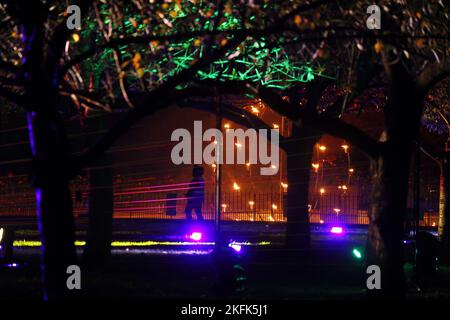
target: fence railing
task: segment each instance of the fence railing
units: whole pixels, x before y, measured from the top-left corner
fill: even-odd
[[[131,187],[126,184],[117,184],[114,188],[114,218],[143,219],[186,219],[184,211],[187,203],[186,190],[178,191],[156,191],[148,187]],[[286,222],[286,194],[277,193],[254,193],[237,191],[222,193],[222,219],[228,221],[247,221]],[[309,215],[311,223],[344,224],[368,224],[368,202],[359,195],[347,195],[340,193],[329,192],[325,194],[311,194]],[[36,217],[35,194],[26,181],[14,181],[7,184],[0,180],[0,216]],[[86,183],[74,183],[71,187],[73,196],[74,216],[78,217],[87,215],[89,194]],[[214,218],[215,204],[215,194],[206,192],[202,208],[203,217],[208,220]],[[424,226],[435,227],[438,223],[438,210],[425,209],[420,224]],[[424,208],[434,208],[431,204]],[[195,219],[195,212],[192,213]]]

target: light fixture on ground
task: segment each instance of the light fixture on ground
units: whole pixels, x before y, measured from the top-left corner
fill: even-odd
[[[201,240],[203,235],[202,234],[201,232],[192,232],[192,233],[189,237],[190,239],[195,241],[199,241]]]
[[[233,249],[235,252],[240,253],[242,249],[242,246],[239,244],[233,241],[234,242],[229,243],[229,247]]]
[[[361,251],[356,248],[354,248],[352,252],[353,256],[357,258],[357,259],[361,259],[362,258],[362,254]]]
[[[334,226],[333,226],[330,231],[331,233],[336,234],[341,234],[343,233],[343,229],[342,227]]]

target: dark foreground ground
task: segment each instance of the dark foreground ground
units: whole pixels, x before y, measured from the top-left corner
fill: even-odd
[[[247,279],[244,292],[232,298],[254,299],[365,299],[366,276],[363,256],[360,260],[351,253],[356,247],[364,256],[365,230],[360,228],[345,229],[345,235],[334,235],[329,232],[329,226],[315,226],[313,232],[312,250],[306,251],[286,251],[282,245],[283,227],[267,225],[239,225],[224,225],[225,237],[238,241],[248,241],[255,243],[262,241],[270,241],[271,245],[257,246],[244,246],[241,256],[241,261],[246,271]],[[139,241],[158,240],[166,243],[143,247],[126,246],[114,247],[110,263],[100,272],[82,275],[82,284],[81,297],[88,299],[100,298],[129,299],[139,298],[144,299],[160,298],[171,299],[214,299],[218,298],[211,290],[215,277],[211,254],[212,245],[190,246],[167,243],[185,241],[185,233],[192,230],[181,224],[143,221],[136,222],[122,221],[115,224],[114,240],[125,241]],[[39,283],[39,247],[15,247],[15,255],[19,262],[26,262],[25,266],[17,268],[0,268],[0,299],[40,299],[41,295]],[[437,298],[450,299],[450,268],[441,266],[428,291],[418,293],[408,279],[408,298]],[[35,240],[37,235],[33,222],[29,224],[16,224],[17,240]],[[83,240],[85,235],[84,229],[85,225],[82,221],[78,226],[77,239]],[[405,268],[409,279],[411,278],[412,268],[410,262]],[[208,225],[204,230],[208,233]]]

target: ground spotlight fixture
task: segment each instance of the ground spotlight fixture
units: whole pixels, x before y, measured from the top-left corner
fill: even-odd
[[[192,232],[190,236],[189,237],[190,239],[195,241],[199,241],[201,240],[203,235],[202,234],[201,232]]]
[[[330,231],[331,233],[336,234],[342,234],[343,232],[343,228],[341,227],[333,226]]]
[[[241,253],[242,247],[241,245],[236,243],[237,242],[232,241],[234,242],[229,243],[229,245],[227,245],[237,253]]]
[[[353,256],[357,258],[357,259],[361,259],[362,258],[362,254],[361,251],[356,248],[354,248],[352,252]]]

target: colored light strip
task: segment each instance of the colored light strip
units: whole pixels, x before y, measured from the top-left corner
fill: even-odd
[[[114,241],[110,243],[112,247],[135,247],[158,246],[210,246],[215,244],[215,242],[193,242],[185,241],[181,242],[173,241]],[[37,247],[41,246],[41,241],[19,240],[14,240],[14,247]],[[245,246],[264,246],[272,244],[268,241],[263,241],[254,243],[248,242],[234,242],[234,244]],[[81,247],[86,245],[86,241],[75,241],[75,246]]]
[[[211,253],[212,249],[205,250],[183,249],[178,249],[176,250],[172,249],[150,248],[130,248],[132,249],[127,248],[126,250],[120,249],[113,249],[110,251],[114,254],[127,255],[140,254],[167,255],[206,255]]]

